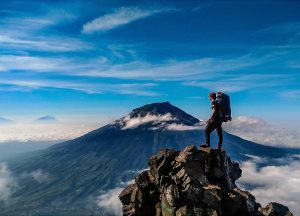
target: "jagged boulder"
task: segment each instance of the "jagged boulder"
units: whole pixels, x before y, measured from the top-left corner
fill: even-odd
[[[265,208],[261,208],[260,210],[263,214],[265,216],[278,216],[276,215],[292,216],[292,214],[287,207],[281,204],[273,202],[270,202]]]
[[[242,171],[237,162],[232,161],[224,150],[214,149],[207,147],[201,147],[198,150],[193,144],[180,151],[169,149],[164,149],[148,159],[149,170],[144,171],[135,178],[135,183],[129,186],[122,191],[119,197],[123,205],[123,216],[135,216],[139,215],[148,216],[244,216],[276,216],[292,216],[287,207],[281,205],[276,203],[270,203],[266,208],[262,208],[260,204],[256,202],[255,198],[251,193],[241,190],[236,186],[235,181],[241,177]]]

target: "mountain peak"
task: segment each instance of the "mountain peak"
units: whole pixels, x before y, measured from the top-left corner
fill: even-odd
[[[123,216],[152,215],[182,215],[229,216],[227,215],[236,216],[242,215],[249,216],[255,216],[259,215],[270,216],[274,215],[281,216],[292,216],[289,208],[278,203],[270,203],[264,208],[257,202],[255,198],[250,192],[242,190],[236,186],[235,181],[241,177],[242,173],[238,162],[234,162],[227,154],[224,150],[213,149],[206,147],[202,147],[198,150],[193,144],[185,148],[181,151],[169,149],[163,149],[155,155],[151,156],[148,160],[149,168],[138,175],[135,179],[135,183],[129,185],[119,194],[119,198],[123,206]]]
[[[138,116],[143,117],[148,114],[155,115],[164,115],[168,113],[172,114],[176,114],[176,110],[178,113],[178,110],[183,111],[178,108],[174,106],[170,103],[167,101],[165,102],[159,102],[155,103],[147,104],[138,108],[132,110],[132,111],[130,114],[131,117],[136,117]]]
[[[179,108],[171,104],[171,103],[167,101],[165,102],[160,102],[148,104],[132,110],[128,115],[120,119],[124,129],[137,127],[143,125],[149,126],[153,129],[152,125],[161,128],[161,126],[166,126],[166,122],[168,125],[172,124],[172,127],[179,125],[182,127],[192,127],[200,123],[198,119],[190,115]]]
[[[42,116],[36,119],[35,122],[52,123],[53,123],[57,121],[57,119],[56,118],[52,116],[46,115],[47,116]]]
[[[144,117],[147,115],[164,115],[169,114],[173,117],[177,119],[186,123],[193,124],[199,123],[198,119],[185,112],[179,108],[171,104],[171,103],[167,101],[165,102],[159,102],[155,103],[147,104],[143,106],[132,110],[131,114],[130,112],[130,116],[131,118],[140,117]]]
[[[13,123],[13,121],[9,119],[1,117],[0,118],[0,124],[9,124]]]

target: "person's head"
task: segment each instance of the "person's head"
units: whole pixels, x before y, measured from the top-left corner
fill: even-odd
[[[209,98],[211,101],[216,100],[216,93],[214,92],[210,92],[209,94]]]

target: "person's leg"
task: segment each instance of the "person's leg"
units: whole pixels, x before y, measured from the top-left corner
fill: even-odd
[[[218,138],[219,138],[218,144],[218,148],[221,148],[222,146],[223,140],[222,125],[221,123],[220,125],[218,125],[216,129],[217,129]]]
[[[205,138],[206,146],[207,144],[210,148],[210,136],[211,132],[215,129],[214,124],[210,123],[208,124],[207,125],[205,129]]]

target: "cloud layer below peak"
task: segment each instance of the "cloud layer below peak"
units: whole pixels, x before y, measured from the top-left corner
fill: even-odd
[[[262,144],[274,146],[296,147],[299,148],[300,146],[300,138],[298,130],[288,128],[281,126],[270,124],[262,119],[261,118],[245,116],[240,116],[233,119],[233,121],[227,124],[224,124],[224,129],[228,132],[236,135],[248,140]]]
[[[262,166],[264,167],[259,168],[260,161],[265,161],[265,159],[256,157],[255,158],[245,162],[241,163],[241,168],[243,172],[242,178],[238,180],[238,185],[243,188],[245,188],[251,192],[256,198],[258,202],[265,206],[269,202],[276,202],[281,203],[289,207],[294,215],[299,215],[300,211],[299,205],[300,201],[300,191],[299,187],[300,181],[299,182],[300,176],[300,160],[293,160],[290,164],[276,166],[272,165]],[[289,158],[286,158],[285,161]]]

